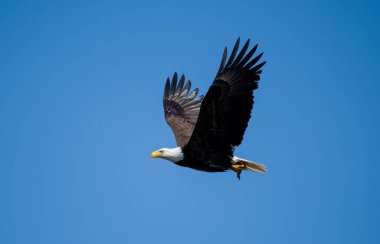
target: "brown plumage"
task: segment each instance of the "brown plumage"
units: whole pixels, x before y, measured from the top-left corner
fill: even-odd
[[[189,79],[184,86],[185,78],[183,74],[177,86],[177,73],[175,73],[172,79],[171,85],[169,78],[167,79],[164,91],[163,101],[165,117],[167,122],[171,128],[175,136],[176,141],[178,146],[185,146],[191,136],[198,117],[203,96],[197,96],[199,89],[197,88],[190,92],[191,86],[191,82]]]

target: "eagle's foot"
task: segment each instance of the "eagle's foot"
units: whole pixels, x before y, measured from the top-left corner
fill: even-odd
[[[241,172],[245,167],[245,165],[241,164],[232,164],[231,167],[232,170],[236,172]]]
[[[245,167],[245,165],[241,164],[232,164],[230,168],[232,170],[236,172],[237,173],[237,177],[240,181],[240,176],[242,171]]]

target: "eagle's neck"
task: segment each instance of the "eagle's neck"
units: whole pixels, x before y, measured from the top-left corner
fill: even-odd
[[[183,152],[180,146],[175,148],[169,148],[165,149],[165,151],[163,157],[164,158],[174,163],[183,160],[184,156]]]

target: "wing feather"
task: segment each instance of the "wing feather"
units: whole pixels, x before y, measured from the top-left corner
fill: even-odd
[[[185,86],[182,91],[180,95],[181,97],[186,96],[187,96],[188,92],[189,93],[191,86],[191,82],[189,81],[187,81]]]
[[[232,65],[232,66],[236,66],[241,60],[244,56],[245,53],[248,48],[250,41],[250,40],[249,38],[243,47],[239,54],[234,61]]]
[[[225,47],[222,58],[219,70],[218,71],[218,72],[222,70],[224,67],[226,63],[227,53],[227,48]]]
[[[197,152],[198,155],[191,155],[193,158],[201,160],[208,160],[212,158],[212,154],[223,152],[227,155],[232,154],[233,147],[240,145],[243,139],[244,134],[251,116],[251,111],[253,107],[253,91],[258,88],[258,82],[260,78],[261,69],[265,63],[256,64],[262,56],[262,53],[251,60],[257,48],[257,44],[246,54],[249,44],[248,40],[236,58],[236,55],[240,41],[240,37],[236,43],[226,65],[225,63],[227,52],[225,48],[220,67],[218,72],[201,105],[199,115],[191,137],[185,148],[188,153]]]
[[[225,67],[229,67],[232,63],[236,55],[237,51],[239,47],[240,42],[240,38],[239,37],[235,44],[234,48],[228,61]]]
[[[188,141],[191,136],[199,114],[200,107],[203,97],[204,96],[197,96],[199,89],[197,88],[190,92],[191,86],[191,82],[192,81],[188,80],[185,85],[185,77],[186,76],[182,75],[177,85],[178,78],[177,73],[174,73],[172,81],[168,78],[165,85],[163,102],[165,118],[167,122],[171,128],[173,132],[178,146],[182,146],[186,145]]]

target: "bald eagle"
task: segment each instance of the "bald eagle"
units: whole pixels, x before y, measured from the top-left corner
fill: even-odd
[[[266,62],[258,63],[263,53],[252,58],[258,47],[257,43],[248,53],[249,39],[238,54],[240,39],[239,37],[227,62],[227,48],[224,49],[220,67],[212,84],[205,96],[198,96],[198,88],[191,91],[191,83],[188,79],[185,85],[185,78],[183,74],[179,80],[176,72],[171,80],[168,78],[164,89],[163,102],[165,119],[172,130],[176,139],[177,147],[173,148],[163,148],[152,153],[151,158],[163,158],[181,166],[189,167],[196,170],[211,172],[223,172],[229,170],[235,171],[239,180],[242,171],[246,170],[254,172],[266,172],[264,165],[253,162],[234,156],[234,147],[239,146],[241,143],[250,118],[254,100],[253,91],[257,89],[262,67]]]

